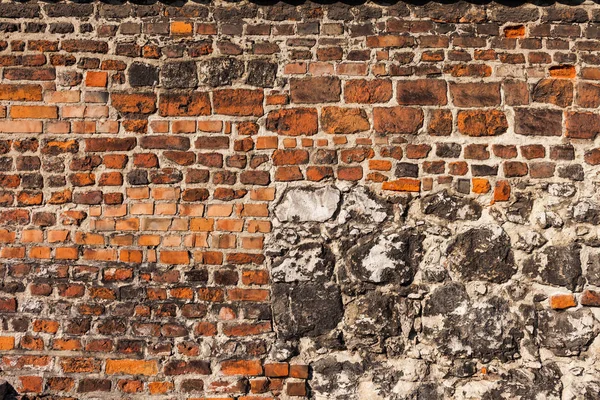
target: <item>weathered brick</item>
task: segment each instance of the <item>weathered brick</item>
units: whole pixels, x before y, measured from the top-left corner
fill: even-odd
[[[213,98],[214,112],[217,114],[240,116],[263,116],[263,103],[264,95],[262,90],[238,89],[224,89],[222,90],[213,91]]]
[[[211,109],[210,100],[207,93],[199,92],[194,92],[190,93],[170,93],[162,94],[159,99],[159,112],[161,116],[191,116],[210,115]]]
[[[503,134],[508,128],[508,123],[506,117],[503,112],[496,110],[470,110],[468,111],[459,111],[458,116],[458,128],[459,132],[466,135],[475,137],[484,136],[493,136]]]
[[[374,126],[375,132],[387,134],[416,134],[423,124],[424,118],[423,111],[417,108],[401,107],[387,107],[383,108],[373,108]]]
[[[318,118],[316,109],[306,108],[295,108],[293,109],[282,109],[277,111],[273,111],[268,114],[266,124],[266,128],[271,131],[275,131],[279,134],[287,136],[314,135],[318,130]]]
[[[335,77],[313,77],[298,79],[294,78],[290,80],[290,85],[291,99],[293,103],[306,104],[328,103],[340,101],[341,89],[341,84],[339,78]]]
[[[365,111],[358,108],[323,107],[321,115],[321,126],[325,132],[333,134],[352,134],[367,130],[371,127]]]

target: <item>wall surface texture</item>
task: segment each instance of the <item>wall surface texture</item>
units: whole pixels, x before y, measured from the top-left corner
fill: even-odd
[[[196,3],[13,2],[0,1],[0,376],[7,399],[347,399],[600,399],[600,138],[600,6],[592,2],[573,4],[372,3],[354,4],[216,2]]]

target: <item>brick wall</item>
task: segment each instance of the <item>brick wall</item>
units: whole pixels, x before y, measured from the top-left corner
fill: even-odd
[[[229,3],[137,4],[12,2],[0,1],[0,374],[5,390],[24,398],[65,399],[122,398],[262,400],[280,398],[352,399],[533,398],[599,398],[598,376],[600,276],[598,176],[600,153],[596,137],[600,131],[600,8],[590,1],[578,5],[408,4]]]

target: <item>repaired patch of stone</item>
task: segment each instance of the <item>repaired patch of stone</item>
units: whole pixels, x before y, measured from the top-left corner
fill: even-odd
[[[284,222],[292,221],[305,222],[324,222],[332,218],[340,205],[341,194],[339,190],[331,186],[326,186],[317,189],[309,188],[295,188],[287,190],[280,201],[275,208],[275,215],[279,221]]]

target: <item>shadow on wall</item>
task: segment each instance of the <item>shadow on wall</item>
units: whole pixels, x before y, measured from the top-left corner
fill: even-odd
[[[356,6],[369,3],[382,6],[394,5],[398,3],[402,3],[411,4],[417,6],[431,3],[448,4],[464,3],[484,5],[491,5],[495,4],[512,7],[516,7],[525,4],[530,4],[542,7],[555,5],[558,4],[566,6],[578,6],[583,4],[586,0],[564,0],[560,1],[540,0],[501,0],[497,1],[485,0],[443,0],[439,1],[419,0],[393,0],[389,1],[381,0],[344,0],[340,1],[332,0],[318,0],[314,1],[298,0],[287,0],[283,1],[275,0],[249,0],[250,3],[264,6],[282,4],[295,5],[301,5],[309,3],[318,4],[334,4],[338,3]],[[134,0],[130,1],[112,0],[99,0],[101,2],[107,4],[116,5],[129,3],[141,5],[150,5],[158,3],[162,3],[171,6],[182,6],[189,3],[205,5],[209,5],[215,2],[208,0],[148,0]],[[72,0],[73,3],[95,3],[97,0]],[[224,2],[234,5],[243,2],[243,0],[225,0]],[[61,1],[44,1],[50,3],[56,3]],[[600,3],[600,0],[592,0],[596,3]]]
[[[28,397],[16,397],[19,396],[18,392],[9,383],[5,381],[0,379],[0,400],[15,400],[19,399],[24,400],[28,399]]]

